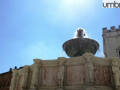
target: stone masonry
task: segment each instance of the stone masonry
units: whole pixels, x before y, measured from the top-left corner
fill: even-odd
[[[10,88],[10,90],[120,90],[120,62],[119,58],[106,58],[96,57],[92,54],[90,53],[86,53],[82,55],[82,56],[70,58],[60,57],[58,59],[52,60],[46,60],[36,59],[32,60],[35,62],[31,65],[25,65],[24,68],[23,68],[19,70],[13,70],[12,78]]]
[[[109,29],[108,31],[107,28],[103,28],[103,43],[104,53],[106,58],[115,57],[120,57],[120,26],[119,24],[119,28],[116,29],[115,26],[111,27],[110,31]]]

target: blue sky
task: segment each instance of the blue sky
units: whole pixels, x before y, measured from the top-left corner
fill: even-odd
[[[80,27],[86,30],[87,33],[89,37],[98,41],[101,46],[100,45],[100,49],[103,53],[102,30],[102,28],[107,27],[109,30],[111,26],[116,26],[118,29],[118,25],[120,25],[120,9],[111,8],[102,8],[102,0],[0,0],[0,73],[7,72],[11,66],[12,69],[16,66],[18,67],[26,65],[30,65],[33,64],[33,59],[37,58],[45,60],[56,59],[61,56],[62,48],[62,44],[66,41],[73,38],[75,33],[76,29]],[[103,57],[102,54],[98,53],[95,55],[102,57]],[[67,57],[67,56],[63,51],[62,55],[63,57]]]

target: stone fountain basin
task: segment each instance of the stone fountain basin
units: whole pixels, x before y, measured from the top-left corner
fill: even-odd
[[[64,50],[69,57],[74,57],[81,56],[85,53],[91,53],[95,54],[99,47],[99,43],[96,41],[92,39],[86,38],[74,38],[76,39],[71,39],[65,42],[62,47],[63,47]]]

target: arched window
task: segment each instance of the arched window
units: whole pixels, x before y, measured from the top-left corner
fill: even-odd
[[[8,80],[7,86],[8,88],[10,84]]]
[[[117,54],[120,60],[120,45],[117,49]]]
[[[120,57],[120,48],[118,52],[119,54],[119,59]]]
[[[5,83],[4,81],[3,88],[5,87]]]

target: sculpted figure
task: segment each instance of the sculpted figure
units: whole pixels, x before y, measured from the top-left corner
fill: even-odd
[[[114,60],[116,59],[112,60],[112,69],[114,77],[115,83],[116,88],[120,88],[120,70],[118,66],[118,60]]]
[[[91,60],[93,57],[94,56],[90,53],[86,53],[86,56],[85,54],[83,55],[86,61],[85,68],[86,66],[87,75],[87,79],[86,77],[87,81],[87,84],[92,85],[93,85],[94,82],[93,77],[93,65],[91,61]],[[87,56],[87,54],[88,54],[88,55]]]
[[[63,87],[64,74],[64,66],[59,66],[58,74],[59,86],[59,87]]]
[[[84,37],[82,36],[86,36],[85,35],[82,28],[78,28],[77,31],[77,32],[76,36],[82,38]]]
[[[24,80],[22,88],[25,89],[27,88],[27,82],[28,84],[27,80],[28,82],[28,77],[30,69],[29,66],[24,66]]]
[[[40,60],[38,61],[34,60],[34,67],[35,67],[33,71],[32,80],[32,84],[35,88],[38,84],[38,78],[39,70],[41,65],[41,61]]]
[[[14,90],[16,82],[17,76],[17,70],[13,70],[12,78],[11,81],[10,90]]]
[[[63,83],[65,70],[64,62],[66,62],[64,60],[60,60],[60,65],[58,71],[58,75],[59,87],[63,87]],[[59,57],[59,59],[60,59],[60,58]]]
[[[86,62],[87,66],[88,75],[87,73],[88,77],[87,75],[88,79],[87,82],[91,85],[93,85],[93,77],[92,79],[93,75],[93,66],[91,62],[90,58],[87,58],[86,60],[87,64]]]

